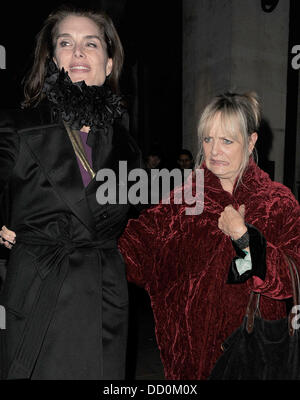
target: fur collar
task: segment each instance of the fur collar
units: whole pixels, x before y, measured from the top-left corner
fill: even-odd
[[[53,61],[49,59],[44,85],[43,92],[50,102],[54,120],[61,118],[73,129],[80,130],[84,125],[90,127],[92,132],[99,130],[104,130],[108,125],[112,125],[115,120],[121,117],[125,110],[125,108],[121,97],[113,93],[107,84],[100,86],[87,86],[84,81],[73,83],[68,74],[63,67],[60,71]]]

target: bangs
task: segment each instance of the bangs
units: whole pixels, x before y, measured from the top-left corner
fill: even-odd
[[[242,117],[243,116],[239,115],[231,110],[223,110],[223,112],[220,112],[220,116],[219,121],[221,130],[225,133],[226,138],[231,139],[232,139],[238,142],[243,143],[243,134],[242,136],[243,128],[243,124],[241,119]]]
[[[200,130],[202,139],[207,136],[208,136],[212,129],[216,128],[223,132],[225,137],[241,143],[243,143],[243,135],[242,133],[244,129],[243,124],[243,117],[232,110],[222,109],[223,110],[218,110],[213,114],[208,114],[201,122]]]

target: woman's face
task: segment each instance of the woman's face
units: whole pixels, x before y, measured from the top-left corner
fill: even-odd
[[[233,187],[235,180],[238,176],[244,155],[242,135],[238,134],[236,138],[224,131],[224,128],[221,123],[220,114],[217,114],[213,120],[208,133],[203,139],[203,147],[205,160],[207,168],[212,172],[220,179],[222,184],[227,183]],[[248,149],[250,155],[257,139],[257,134],[253,133],[249,140]]]
[[[74,16],[68,16],[61,21],[58,27],[57,34],[55,41],[54,61],[60,70],[63,66],[68,73],[72,82],[76,82],[84,80],[87,85],[95,85],[100,86],[104,83],[106,78],[110,73],[112,69],[112,59],[108,57],[105,45],[103,45],[98,26],[90,19],[86,17]]]

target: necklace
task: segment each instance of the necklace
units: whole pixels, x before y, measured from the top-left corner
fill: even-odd
[[[83,167],[90,175],[92,179],[95,177],[95,173],[89,163],[87,158],[86,153],[81,140],[80,136],[79,131],[78,131],[71,129],[64,121],[64,125],[69,137],[76,155],[80,161]]]

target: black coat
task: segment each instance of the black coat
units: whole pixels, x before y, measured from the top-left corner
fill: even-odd
[[[10,253],[5,281],[0,304],[6,307],[6,329],[1,331],[1,373],[3,379],[124,379],[127,330],[128,293],[123,259],[117,247],[117,240],[127,223],[130,205],[99,205],[96,200],[96,190],[99,183],[94,179],[84,188],[75,154],[62,122],[52,122],[49,107],[45,105],[36,109],[15,114],[12,118],[7,113],[0,115],[0,186],[2,217],[5,224],[16,233],[17,242]],[[97,132],[94,137],[92,151],[93,166],[95,171],[103,167],[117,169],[119,160],[127,160],[130,168],[140,167],[140,152],[128,134],[122,118],[105,132]]]

